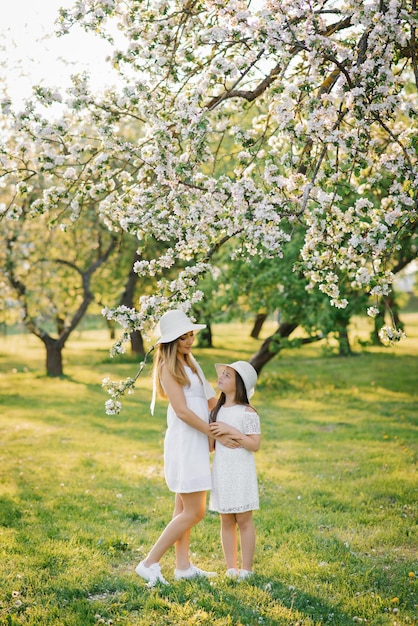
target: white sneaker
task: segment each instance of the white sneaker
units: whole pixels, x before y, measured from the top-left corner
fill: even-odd
[[[235,568],[230,568],[225,572],[226,577],[233,579],[239,578],[238,577],[239,575],[239,571]]]
[[[175,580],[195,578],[196,577],[203,577],[208,578],[217,576],[216,572],[210,572],[202,570],[194,565],[190,564],[189,568],[185,570],[175,569],[174,576]]]
[[[148,582],[147,586],[152,587],[156,585],[157,583],[161,583],[165,585],[169,584],[162,575],[159,563],[155,563],[147,567],[144,563],[144,561],[141,561],[136,568],[135,571],[138,575]]]
[[[253,576],[253,571],[242,569],[239,571],[238,581],[241,581]]]

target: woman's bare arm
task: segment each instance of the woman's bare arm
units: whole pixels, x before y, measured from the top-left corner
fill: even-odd
[[[213,436],[217,438],[224,435],[228,435],[237,441],[241,447],[254,452],[258,451],[261,443],[261,436],[258,434],[250,434],[246,435],[237,429],[223,422],[215,422],[208,425]]]
[[[182,386],[173,377],[167,370],[168,369],[163,365],[161,372],[161,381],[170,403],[178,418],[197,430],[209,436],[213,436],[210,430],[207,422],[202,419],[187,406],[186,400]]]

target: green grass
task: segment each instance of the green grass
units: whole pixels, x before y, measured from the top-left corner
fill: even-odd
[[[0,565],[0,626],[88,626],[97,624],[213,626],[262,625],[344,626],[359,623],[380,626],[415,624],[417,617],[416,578],[418,574],[417,549],[417,398],[418,314],[405,312],[407,339],[395,348],[359,348],[370,329],[360,320],[350,331],[356,355],[349,359],[334,357],[319,344],[282,352],[262,372],[254,402],[261,416],[263,433],[262,447],[256,455],[262,508],[255,515],[258,538],[253,581],[239,584],[225,579],[217,515],[211,513],[191,532],[195,564],[220,572],[215,580],[173,582],[174,555],[171,550],[162,561],[163,574],[173,583],[168,587],[149,590],[133,571],[136,564],[144,556],[171,516],[173,499],[164,483],[162,453],[166,405],[159,400],[154,418],[149,415],[151,384],[148,368],[138,382],[136,394],[126,398],[120,416],[107,416],[104,411],[105,393],[101,387],[102,377],[122,378],[133,374],[137,365],[128,357],[111,362],[108,355],[111,343],[104,332],[87,331],[76,335],[65,350],[65,379],[45,378],[43,346],[32,336],[3,337],[0,341]],[[210,380],[214,381],[214,363],[249,358],[260,344],[249,338],[249,325],[237,324],[214,327],[215,348],[194,350]],[[273,327],[270,322],[262,333],[265,337]]]

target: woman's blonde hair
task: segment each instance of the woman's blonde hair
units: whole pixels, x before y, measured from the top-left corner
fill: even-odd
[[[158,344],[154,361],[153,369],[157,392],[161,397],[166,398],[167,396],[161,384],[161,370],[163,365],[166,365],[168,371],[179,384],[183,386],[190,386],[190,381],[181,362],[177,358],[177,343],[179,339],[178,337],[177,339],[171,342]],[[196,374],[200,377],[193,359],[190,355],[186,354],[184,358],[186,363],[191,369]]]

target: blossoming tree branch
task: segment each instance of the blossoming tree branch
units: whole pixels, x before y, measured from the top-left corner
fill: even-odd
[[[72,10],[61,10],[58,25],[63,35],[76,24],[112,40],[118,31],[112,62],[119,75],[118,84],[101,95],[91,93],[87,76],[75,76],[72,88],[65,96],[41,87],[22,112],[9,111],[14,138],[2,160],[6,179],[15,188],[3,213],[8,219],[19,218],[19,198],[39,192],[31,205],[32,215],[51,213],[56,223],[67,225],[76,219],[87,200],[96,204],[100,218],[110,230],[128,231],[137,237],[139,254],[151,240],[162,242],[160,256],[136,262],[136,273],[159,277],[156,293],[141,297],[136,310],[123,307],[104,313],[119,322],[126,332],[114,350],[123,350],[124,341],[135,327],[147,333],[167,307],[182,306],[186,311],[202,297],[198,281],[206,272],[216,272],[216,252],[228,241],[233,257],[280,257],[296,229],[302,227],[305,234],[298,268],[309,280],[308,288],[326,292],[335,308],[348,305],[340,285],[347,284],[370,294],[369,315],[377,313],[376,303],[390,293],[392,280],[390,259],[405,239],[416,237],[418,176],[417,157],[418,11],[414,0],[352,0],[309,2],[302,0],[270,0],[254,2],[215,0],[78,0]],[[392,324],[381,330],[388,341],[398,340],[403,333]],[[60,101],[61,115],[53,120],[47,109]],[[177,279],[166,280],[165,272],[179,264]],[[115,398],[125,387],[122,382],[114,388]]]

